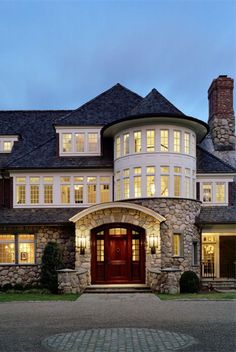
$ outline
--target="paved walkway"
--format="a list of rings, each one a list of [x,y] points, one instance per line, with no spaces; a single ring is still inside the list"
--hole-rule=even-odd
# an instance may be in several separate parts
[[[235,350],[236,344],[235,336],[236,322],[236,302],[225,301],[219,302],[201,301],[203,302],[161,301],[153,294],[84,294],[75,302],[16,302],[0,304],[0,352],[44,352],[48,351],[55,352],[140,352],[176,351],[187,352],[216,352],[220,351],[231,352]]]

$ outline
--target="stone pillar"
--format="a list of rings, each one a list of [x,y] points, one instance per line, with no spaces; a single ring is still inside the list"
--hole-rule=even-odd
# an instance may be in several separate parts
[[[88,274],[87,270],[83,269],[78,270],[66,269],[61,269],[63,270],[58,270],[58,288],[59,292],[64,294],[69,293],[80,293],[84,291],[88,284]]]
[[[233,79],[225,75],[221,75],[216,79],[214,79],[208,91],[209,107],[209,117],[208,122],[210,127],[210,131],[212,138],[215,150],[218,151],[231,150],[235,150],[236,137],[235,136],[235,119],[233,107]]]

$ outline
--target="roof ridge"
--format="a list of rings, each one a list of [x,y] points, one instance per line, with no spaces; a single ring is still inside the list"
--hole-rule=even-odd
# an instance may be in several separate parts
[[[113,90],[114,90],[115,87],[119,87],[125,90],[134,94],[138,97],[144,98],[143,97],[139,95],[135,92],[132,91],[119,83],[115,84],[115,85],[99,94],[76,109],[75,109],[64,116],[59,118],[58,121],[63,121],[68,117],[76,112],[78,112],[81,108],[81,110],[85,108],[90,104],[96,100],[97,99],[103,96],[109,92]]]
[[[199,145],[197,145],[197,148],[201,149],[201,150],[217,160],[218,161],[225,165],[226,166],[230,168],[235,172],[236,170],[236,168],[235,168],[231,165],[226,162],[213,154],[210,152],[206,150],[206,149]]]
[[[14,113],[27,112],[25,113],[32,112],[61,112],[68,111],[72,112],[74,110],[72,109],[48,109],[42,110],[44,109],[40,110],[34,110],[28,109],[30,110],[0,110],[0,113],[11,113],[16,112]]]

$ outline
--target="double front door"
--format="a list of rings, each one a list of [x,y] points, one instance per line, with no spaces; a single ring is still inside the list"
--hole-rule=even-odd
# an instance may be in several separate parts
[[[135,283],[145,283],[145,254],[144,231],[140,228],[129,225],[119,224],[107,226],[108,225],[92,230],[92,283],[96,284]]]

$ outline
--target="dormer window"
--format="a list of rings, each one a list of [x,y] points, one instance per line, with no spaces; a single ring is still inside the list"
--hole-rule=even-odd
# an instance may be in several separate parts
[[[56,131],[59,135],[59,152],[60,156],[71,156],[94,155],[100,155],[100,132],[101,128],[93,127],[77,127],[69,129],[68,127],[56,127]]]
[[[0,136],[0,153],[11,153],[14,143],[14,142],[18,140],[18,136],[9,136],[5,135],[7,136]]]

